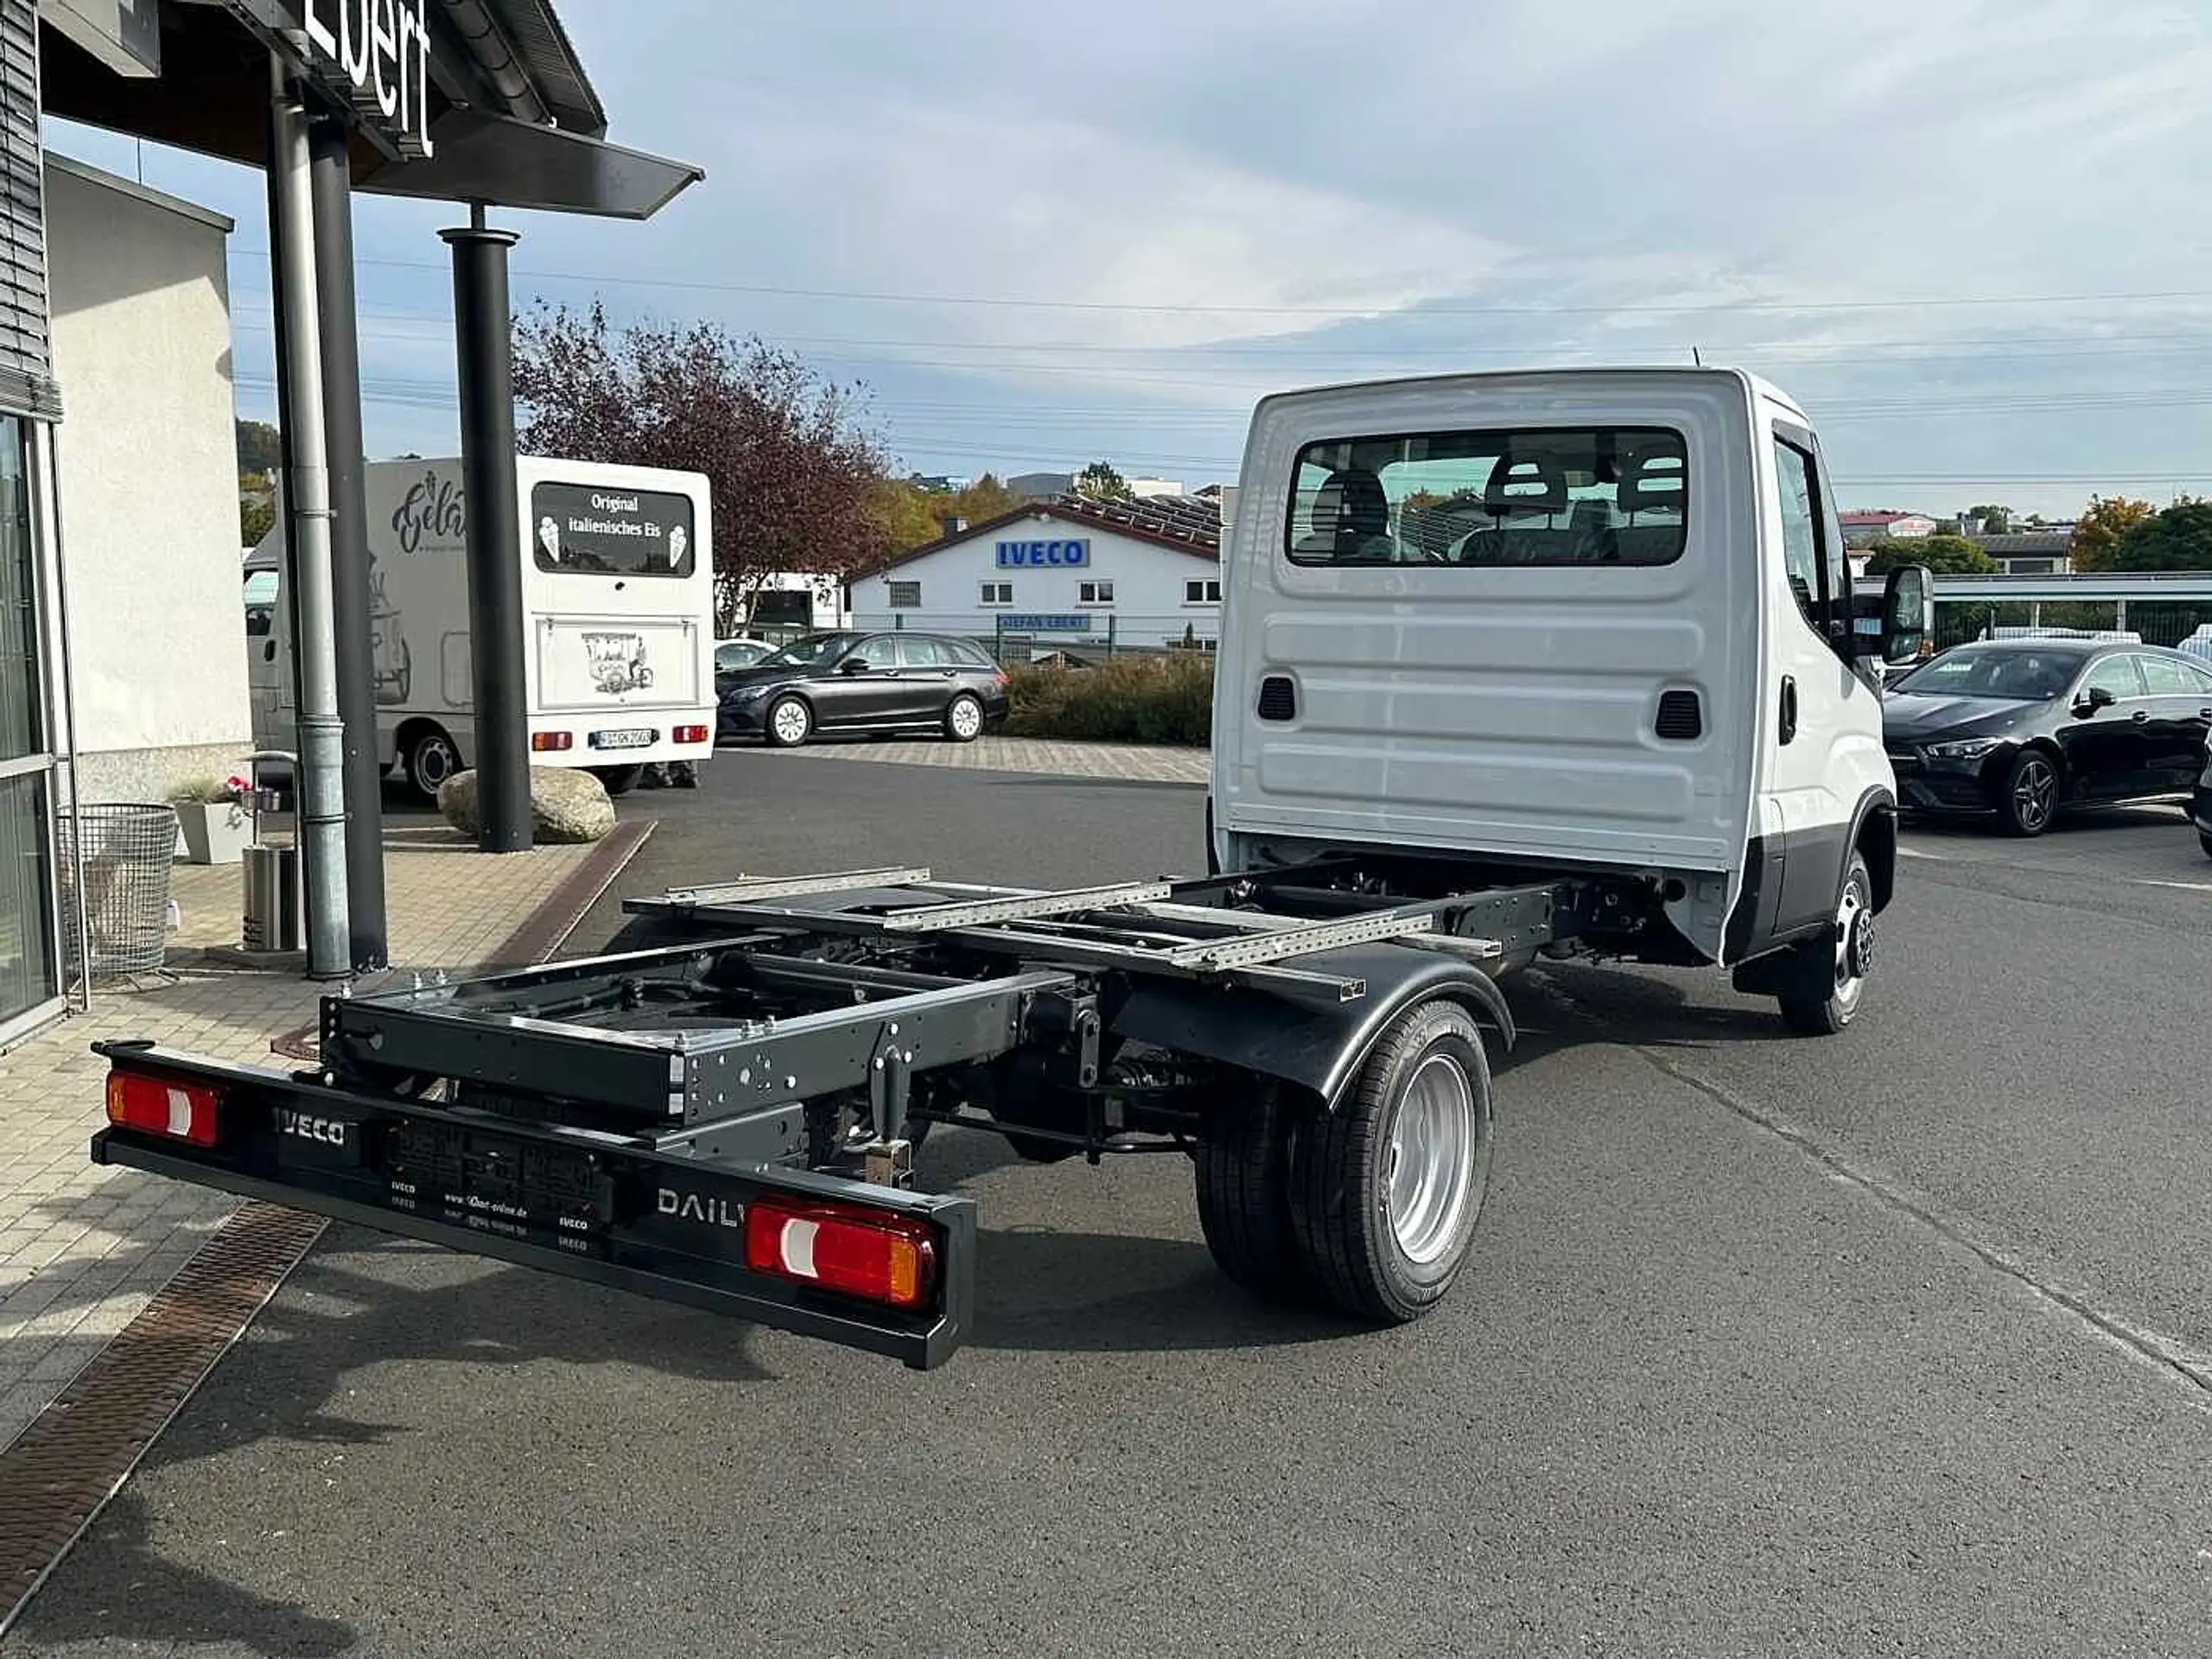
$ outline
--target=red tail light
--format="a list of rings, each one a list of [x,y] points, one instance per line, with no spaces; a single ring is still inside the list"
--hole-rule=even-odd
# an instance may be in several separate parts
[[[573,734],[567,732],[542,732],[532,734],[531,745],[534,753],[569,751],[573,747]]]
[[[841,1204],[765,1198],[753,1201],[746,1214],[747,1265],[753,1270],[896,1306],[912,1308],[925,1306],[934,1288],[935,1251],[927,1222]]]
[[[680,744],[704,743],[709,741],[710,734],[709,728],[703,725],[687,725],[677,727],[673,732],[673,741]]]
[[[211,1086],[117,1070],[111,1071],[106,1086],[106,1113],[113,1124],[211,1147],[216,1143],[219,1090]]]

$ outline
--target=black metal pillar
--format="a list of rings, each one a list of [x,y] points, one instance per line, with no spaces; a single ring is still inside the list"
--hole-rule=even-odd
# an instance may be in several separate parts
[[[525,851],[532,843],[524,686],[524,625],[515,455],[507,252],[519,235],[486,227],[481,206],[475,205],[470,227],[441,232],[453,252],[475,725],[480,848],[486,852]]]
[[[327,115],[314,118],[309,130],[319,326],[322,362],[322,410],[328,466],[331,550],[339,713],[343,722],[343,789],[351,963],[355,975],[374,973],[388,965],[387,925],[382,849],[382,751],[373,683],[371,563],[366,526],[365,482],[354,282],[348,132],[345,122]]]

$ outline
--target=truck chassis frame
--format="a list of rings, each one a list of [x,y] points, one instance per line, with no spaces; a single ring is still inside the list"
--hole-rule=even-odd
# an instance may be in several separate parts
[[[585,959],[322,1001],[319,1065],[298,1072],[211,1063],[134,1041],[94,1044],[111,1063],[110,1126],[93,1139],[93,1160],[137,1167],[475,1253],[721,1312],[931,1368],[973,1334],[976,1215],[971,1199],[913,1191],[912,1148],[934,1123],[991,1128],[1031,1159],[1198,1149],[1220,1100],[1260,1081],[1298,1086],[1325,1111],[1397,1012],[1440,995],[1459,1001],[1511,1041],[1512,1020],[1491,980],[1499,957],[1570,938],[1621,908],[1627,881],[1492,880],[1431,865],[1407,880],[1355,855],[1334,854],[1268,870],[1047,892],[934,881],[925,868],[892,868],[732,881],[625,901],[631,926],[661,941]],[[747,1217],[770,1201],[925,1228],[931,1269],[925,1299],[893,1307],[765,1270],[747,1255]],[[203,1090],[219,1103],[213,1145],[181,1140],[118,1116],[114,1077],[124,1074]]]

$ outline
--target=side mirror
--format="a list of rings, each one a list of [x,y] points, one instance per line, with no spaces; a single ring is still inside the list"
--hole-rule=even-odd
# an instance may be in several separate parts
[[[2092,715],[2114,704],[2117,700],[2114,694],[2105,686],[2092,686],[2086,690],[2075,704],[2077,714],[2085,717]]]
[[[838,672],[849,676],[869,672],[870,664],[864,659],[856,655],[842,658],[838,664]]]
[[[1891,665],[1915,661],[1920,655],[1930,632],[1931,575],[1928,567],[1913,564],[1897,566],[1888,572],[1882,600],[1878,631],[1865,642],[1873,645],[1882,661]]]

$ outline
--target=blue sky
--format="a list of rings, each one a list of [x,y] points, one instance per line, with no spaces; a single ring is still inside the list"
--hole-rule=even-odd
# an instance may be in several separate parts
[[[1084,12],[1010,0],[729,5],[726,0],[563,0],[560,9],[624,143],[697,162],[708,176],[645,226],[514,213],[516,298],[604,299],[615,316],[708,317],[791,348],[836,380],[865,384],[869,416],[907,467],[927,473],[1071,469],[1095,457],[1193,485],[1231,479],[1253,400],[1270,389],[1397,373],[1599,361],[1739,361],[1807,403],[1828,442],[1844,505],[1953,508],[1986,499],[2065,515],[2097,489],[2166,499],[2177,489],[2212,493],[2212,15],[2139,0],[1592,0],[1570,7],[1538,0],[1135,0]],[[436,206],[360,198],[356,228],[371,453],[451,451],[454,438],[449,283],[435,229],[465,216]],[[229,212],[241,413],[270,413],[266,235],[259,174],[56,123],[54,147]]]

